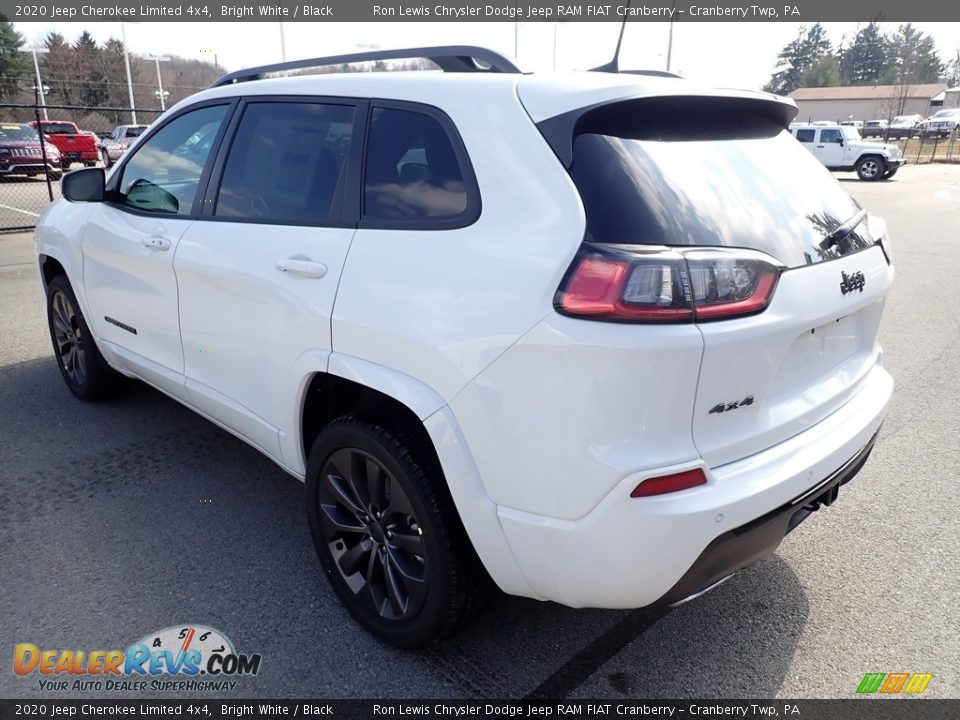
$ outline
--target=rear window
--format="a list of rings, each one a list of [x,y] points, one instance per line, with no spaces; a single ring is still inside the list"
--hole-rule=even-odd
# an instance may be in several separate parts
[[[76,134],[76,129],[73,125],[65,123],[47,122],[42,124],[42,128],[44,133],[52,135],[69,135]]]
[[[573,142],[571,174],[584,202],[587,220],[586,241],[595,243],[688,246],[727,246],[760,249],[790,267],[812,264],[872,246],[864,222],[846,240],[825,251],[819,243],[860,211],[857,204],[813,155],[775,121],[738,116],[725,118],[720,114],[680,123],[667,116],[652,120],[638,112],[634,123],[622,111],[614,122],[582,121]]]

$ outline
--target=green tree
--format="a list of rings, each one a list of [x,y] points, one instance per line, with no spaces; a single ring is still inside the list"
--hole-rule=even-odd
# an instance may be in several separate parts
[[[74,59],[75,53],[74,48],[66,42],[63,35],[57,32],[50,32],[44,40],[44,44],[48,51],[42,58],[42,75],[44,84],[48,86],[55,98],[55,104],[75,105],[75,96],[74,89],[77,78]],[[54,101],[48,98],[48,103]]]
[[[122,41],[115,38],[109,38],[103,45],[99,56],[100,70],[104,78],[106,91],[103,105],[108,107],[121,108],[129,105]],[[127,113],[111,111],[102,112],[114,125],[123,123],[129,117]]]
[[[21,87],[21,79],[30,76],[30,59],[27,53],[21,52],[24,42],[24,38],[3,15],[0,15],[0,100],[5,100],[17,94]]]
[[[93,37],[88,31],[84,31],[74,45],[75,68],[78,76],[78,97],[80,104],[92,107],[103,106],[106,102],[109,95],[106,84],[106,76],[104,72],[102,60],[102,51]]]
[[[840,52],[839,69],[842,83],[848,85],[878,85],[887,73],[891,64],[890,43],[881,31],[879,23],[871,22],[859,29],[851,45]]]
[[[829,54],[817,59],[803,75],[802,84],[803,87],[832,87],[841,85],[841,76],[840,65],[835,55]]]
[[[796,38],[785,46],[778,55],[777,62],[778,69],[772,76],[765,89],[778,94],[787,94],[793,90],[804,85],[806,75],[820,59],[831,53],[831,45],[825,29],[820,22],[808,27],[802,25]]]
[[[945,72],[944,64],[938,55],[932,37],[914,28],[911,22],[900,26],[889,39],[890,62],[884,79],[887,84],[905,85],[919,83],[934,83],[941,80]]]

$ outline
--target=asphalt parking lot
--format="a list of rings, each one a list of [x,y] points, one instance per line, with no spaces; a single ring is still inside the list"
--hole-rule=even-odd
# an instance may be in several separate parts
[[[12,673],[12,647],[26,641],[47,648],[122,648],[155,630],[183,623],[201,623],[224,631],[241,651],[263,655],[259,676],[241,679],[231,697],[610,697],[785,697],[851,697],[865,672],[932,672],[926,696],[960,698],[960,545],[956,509],[960,504],[960,263],[957,246],[960,211],[960,166],[906,166],[891,182],[861,183],[851,173],[839,176],[862,205],[886,217],[892,232],[897,278],[881,330],[887,365],[898,383],[891,411],[871,460],[833,506],[807,521],[773,555],[700,599],[673,610],[579,611],[523,599],[496,597],[470,628],[429,651],[400,652],[375,641],[350,620],[321,575],[305,521],[301,485],[249,447],[155,391],[142,387],[106,404],[83,404],[68,394],[52,358],[30,240],[24,235],[0,236],[0,658],[0,697],[44,696],[35,679]]]

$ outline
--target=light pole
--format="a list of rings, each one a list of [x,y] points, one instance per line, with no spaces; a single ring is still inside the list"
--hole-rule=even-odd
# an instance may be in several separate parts
[[[553,23],[553,70],[556,70],[557,64],[558,40],[558,29],[559,25],[563,24],[563,21],[557,21]]]
[[[674,15],[672,11],[669,24],[667,56],[666,63],[666,71],[670,73],[671,66],[672,54],[673,36],[674,22],[673,17]],[[676,4],[676,0],[673,0],[672,10],[675,10]]]
[[[156,71],[158,86],[158,92],[154,94],[159,98],[161,106],[161,110],[165,111],[165,97],[170,94],[163,90],[160,68],[160,62],[166,62],[170,61],[170,57],[166,56],[148,55],[144,58],[155,62]]]
[[[137,121],[131,71],[129,59],[129,51],[126,37],[125,26],[126,22],[120,22],[123,46],[123,50],[126,73],[132,124],[136,125]]]
[[[21,52],[28,52],[32,53],[35,72],[35,87],[39,93],[39,103],[42,109],[44,121],[49,120],[44,97],[47,92],[42,83],[37,53],[44,54],[50,53],[48,49],[32,47],[33,48],[22,49]]]

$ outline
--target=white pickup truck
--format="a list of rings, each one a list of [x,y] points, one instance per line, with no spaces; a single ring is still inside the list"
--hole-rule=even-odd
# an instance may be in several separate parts
[[[790,131],[798,141],[829,169],[846,171],[855,170],[861,180],[872,180],[887,179],[893,176],[906,162],[898,145],[864,141],[855,127],[848,126],[817,124],[791,124]]]

